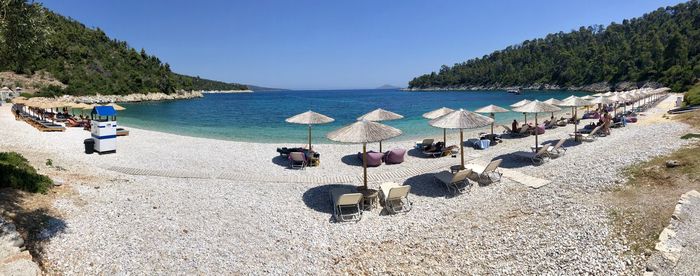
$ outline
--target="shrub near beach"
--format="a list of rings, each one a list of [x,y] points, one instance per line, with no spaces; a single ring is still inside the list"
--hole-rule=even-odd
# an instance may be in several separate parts
[[[10,187],[30,192],[35,192],[46,193],[51,183],[51,179],[46,176],[38,174],[35,170],[22,155],[14,152],[0,152],[0,188]]]

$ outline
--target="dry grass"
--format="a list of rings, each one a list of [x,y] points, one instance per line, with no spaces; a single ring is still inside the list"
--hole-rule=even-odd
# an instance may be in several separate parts
[[[612,204],[611,215],[615,229],[617,235],[626,239],[634,254],[643,254],[647,255],[653,250],[659,234],[668,224],[676,204],[681,194],[693,189],[700,190],[700,143],[696,142],[692,145],[667,155],[631,167],[626,170],[629,180],[624,187],[609,194],[609,200]],[[690,124],[696,129],[700,128],[700,112],[693,112],[676,116],[672,119]],[[676,160],[680,161],[681,166],[669,168],[665,164],[667,160]]]

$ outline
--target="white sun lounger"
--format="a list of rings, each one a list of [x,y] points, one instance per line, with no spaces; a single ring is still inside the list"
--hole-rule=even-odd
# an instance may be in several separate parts
[[[535,152],[526,152],[522,151],[513,153],[514,155],[525,158],[530,159],[533,163],[537,165],[542,164],[546,161],[548,157],[549,157],[547,149],[548,150],[550,146],[550,144],[544,144],[540,149]]]
[[[503,173],[497,170],[503,159],[497,159],[490,162],[484,169],[481,173],[473,172],[469,174],[469,178],[474,181],[481,183],[491,183],[500,182]]]
[[[333,215],[336,221],[340,222],[353,221],[358,222],[362,217],[362,213],[361,202],[363,198],[363,194],[355,192],[348,188],[336,188],[329,191],[333,208]]]
[[[410,191],[410,186],[397,184],[392,182],[381,183],[380,188],[382,195],[382,199],[384,203],[384,207],[387,211],[391,213],[408,212],[412,209],[412,202],[408,199],[408,195]]]
[[[448,191],[453,191],[453,193],[462,193],[469,190],[472,187],[468,180],[468,177],[472,171],[469,169],[465,169],[454,174],[448,171],[442,171],[434,175],[434,180],[436,183],[439,182],[445,185]]]
[[[599,126],[595,128],[589,133],[587,134],[576,133],[572,133],[568,135],[573,138],[575,138],[577,135],[581,137],[583,141],[587,141],[591,142],[596,140],[598,136],[597,132],[603,127],[601,126]]]

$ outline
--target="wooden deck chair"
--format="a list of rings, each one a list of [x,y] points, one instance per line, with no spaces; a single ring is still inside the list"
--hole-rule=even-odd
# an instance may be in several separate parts
[[[330,195],[333,208],[333,215],[336,221],[339,222],[354,221],[356,222],[362,219],[362,213],[361,202],[364,196],[360,193],[354,192],[348,188],[336,188],[330,190]]]
[[[453,191],[453,194],[458,193],[462,193],[467,191],[471,188],[471,184],[468,180],[468,176],[473,172],[469,169],[465,169],[454,174],[448,171],[442,171],[434,175],[434,182],[439,182],[445,185],[448,191],[448,192]]]
[[[408,199],[408,195],[410,191],[410,186],[406,185],[402,185],[395,183],[391,182],[381,183],[380,188],[382,195],[382,199],[384,203],[384,208],[389,212],[393,214],[401,212],[409,212],[412,208],[412,202]]]
[[[547,161],[547,159],[549,156],[547,151],[550,146],[550,144],[544,144],[540,149],[535,152],[526,152],[522,151],[513,153],[514,155],[525,158],[529,159],[536,165],[542,164]]]
[[[471,173],[469,178],[474,181],[481,183],[491,183],[500,182],[503,173],[497,170],[501,163],[503,159],[497,159],[491,161],[484,169],[481,173],[473,172]]]

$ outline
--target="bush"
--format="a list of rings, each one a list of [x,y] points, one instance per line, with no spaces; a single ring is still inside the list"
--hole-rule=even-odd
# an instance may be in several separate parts
[[[52,180],[46,176],[38,174],[35,170],[22,155],[14,152],[0,152],[0,188],[9,187],[36,193],[46,193],[52,182]]]
[[[685,94],[684,100],[687,105],[696,105],[700,104],[700,83],[698,83],[691,87]]]

